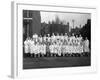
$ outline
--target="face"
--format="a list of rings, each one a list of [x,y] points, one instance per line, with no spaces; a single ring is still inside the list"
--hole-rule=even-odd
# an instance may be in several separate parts
[[[51,34],[54,35],[54,33]]]
[[[67,33],[64,34],[67,36]]]
[[[48,34],[48,38],[50,35],[51,34]]]
[[[71,35],[74,36],[74,34]]]
[[[63,34],[60,35],[63,36]]]

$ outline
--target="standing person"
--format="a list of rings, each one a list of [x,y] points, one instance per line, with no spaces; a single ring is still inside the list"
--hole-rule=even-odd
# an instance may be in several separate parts
[[[74,32],[70,38],[72,43],[72,45],[74,45],[76,39],[74,34]]]
[[[30,54],[32,58],[34,54],[34,42],[35,44],[34,39],[31,39],[30,42]]]
[[[68,55],[69,57],[70,55],[70,47],[71,41],[69,36],[68,38],[68,42],[67,40],[68,46],[69,47],[65,47],[69,49],[67,49]]]
[[[78,39],[81,44],[82,39],[83,39],[81,35],[80,34]]]
[[[59,39],[57,42],[57,53],[60,57],[61,55],[61,43]],[[63,54],[62,53],[62,55],[63,55]]]
[[[68,40],[68,36],[67,33],[65,33],[64,38],[66,40]]]
[[[49,47],[49,43],[50,39],[49,41],[50,37],[49,39],[50,35],[51,34],[47,34],[46,41],[45,45],[46,43],[46,51],[47,53],[46,54],[48,58],[50,55]]]
[[[38,53],[38,38],[36,36],[34,40],[35,41],[34,48],[34,57],[37,57]]]
[[[37,44],[35,40],[34,49],[34,57],[37,57]]]
[[[53,32],[51,38],[51,43],[54,43],[55,39],[55,36]]]
[[[43,55],[43,47],[42,43],[39,42],[38,49],[38,57],[42,57]]]
[[[30,47],[31,39],[32,38],[28,37],[28,42],[29,50],[28,57],[30,57]]]
[[[66,44],[62,44],[61,48],[61,52],[64,57],[67,53],[67,45]]]
[[[63,44],[64,40],[64,36],[61,32],[60,39]]]
[[[64,50],[63,49],[63,53],[67,56],[68,56],[68,49],[69,45],[68,47],[68,40],[69,38],[66,32],[64,36],[64,41],[62,46]]]
[[[24,47],[25,57],[28,56],[29,52],[29,48],[28,41],[28,37],[24,42]]]
[[[41,45],[39,41],[38,40],[36,47],[37,45],[37,56],[40,57],[41,49]]]
[[[57,33],[56,38],[56,40],[59,40],[60,38],[59,33]]]
[[[77,36],[77,46],[78,44],[77,51],[79,56],[83,56],[84,55],[83,50],[84,41],[82,35],[81,37],[81,33],[78,38]]]
[[[51,38],[49,33],[47,39],[48,51],[48,55],[51,56],[50,49],[49,47],[51,43]]]
[[[70,56],[72,56],[74,49],[73,45],[74,47],[74,41],[75,39],[74,32],[71,37],[69,39],[69,50]]]
[[[67,34],[68,33],[65,33],[64,40],[64,44],[68,45],[68,38],[69,38]]]
[[[45,34],[43,37],[43,42],[46,43],[46,38],[47,38]]]
[[[47,55],[46,54],[46,46],[47,45],[43,44],[43,56]]]
[[[47,40],[49,44],[51,39],[50,35],[51,34],[48,34],[47,39]]]
[[[85,51],[88,52],[89,52],[89,41],[86,36],[85,43],[85,49],[86,47]]]
[[[36,33],[32,36],[33,40],[34,38],[37,43],[38,39],[38,35]]]
[[[58,47],[57,49],[57,43],[55,41],[53,44],[53,50],[55,58],[58,53],[58,49],[57,51]]]
[[[78,44],[78,35],[75,36],[74,45],[74,56],[79,56],[79,48],[80,46]]]
[[[87,36],[84,42],[84,49],[85,55],[88,55],[89,51],[89,39],[88,41]]]
[[[53,55],[53,43],[51,43],[49,47],[50,53],[52,57]]]
[[[40,35],[39,39],[38,37],[40,43],[44,42],[43,41],[43,39],[41,35]]]

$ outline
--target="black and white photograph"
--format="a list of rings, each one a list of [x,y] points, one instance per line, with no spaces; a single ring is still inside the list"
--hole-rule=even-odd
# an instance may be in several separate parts
[[[22,36],[23,34],[23,47],[22,45],[23,53],[23,68],[24,70],[31,69],[50,68],[73,67],[78,67],[91,66],[91,15],[90,13],[68,12],[59,11],[33,10],[24,10],[22,11],[23,16],[22,17],[23,25],[22,27],[23,31]]]

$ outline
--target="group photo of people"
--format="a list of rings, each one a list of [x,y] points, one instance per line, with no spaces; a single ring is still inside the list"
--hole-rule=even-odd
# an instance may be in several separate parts
[[[67,33],[59,35],[60,34],[55,35],[54,32],[50,37],[50,34],[44,35],[42,38],[41,34],[39,37],[37,34],[34,34],[32,38],[28,37],[30,38],[26,38],[26,40],[24,42],[24,50],[26,57],[42,57],[53,56],[57,57],[55,56],[88,56],[89,54],[89,50],[90,52],[89,47],[89,41],[86,36],[85,41],[80,34],[79,37],[77,34],[76,37],[73,33],[72,36],[68,36]]]

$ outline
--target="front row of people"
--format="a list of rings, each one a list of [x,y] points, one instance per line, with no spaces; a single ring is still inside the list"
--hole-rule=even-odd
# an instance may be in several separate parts
[[[61,36],[64,38],[58,37],[60,38],[55,38],[59,36],[53,36],[53,38],[49,36],[50,37],[45,37],[47,39],[44,39],[44,37],[40,37],[38,35],[34,35],[36,36],[32,38],[27,38],[24,42],[24,52],[26,56],[34,57],[38,57],[51,56],[81,56],[88,55],[90,50],[89,49],[89,40],[87,38],[84,40],[83,41],[82,37],[75,37],[74,35],[69,37],[67,36]]]

